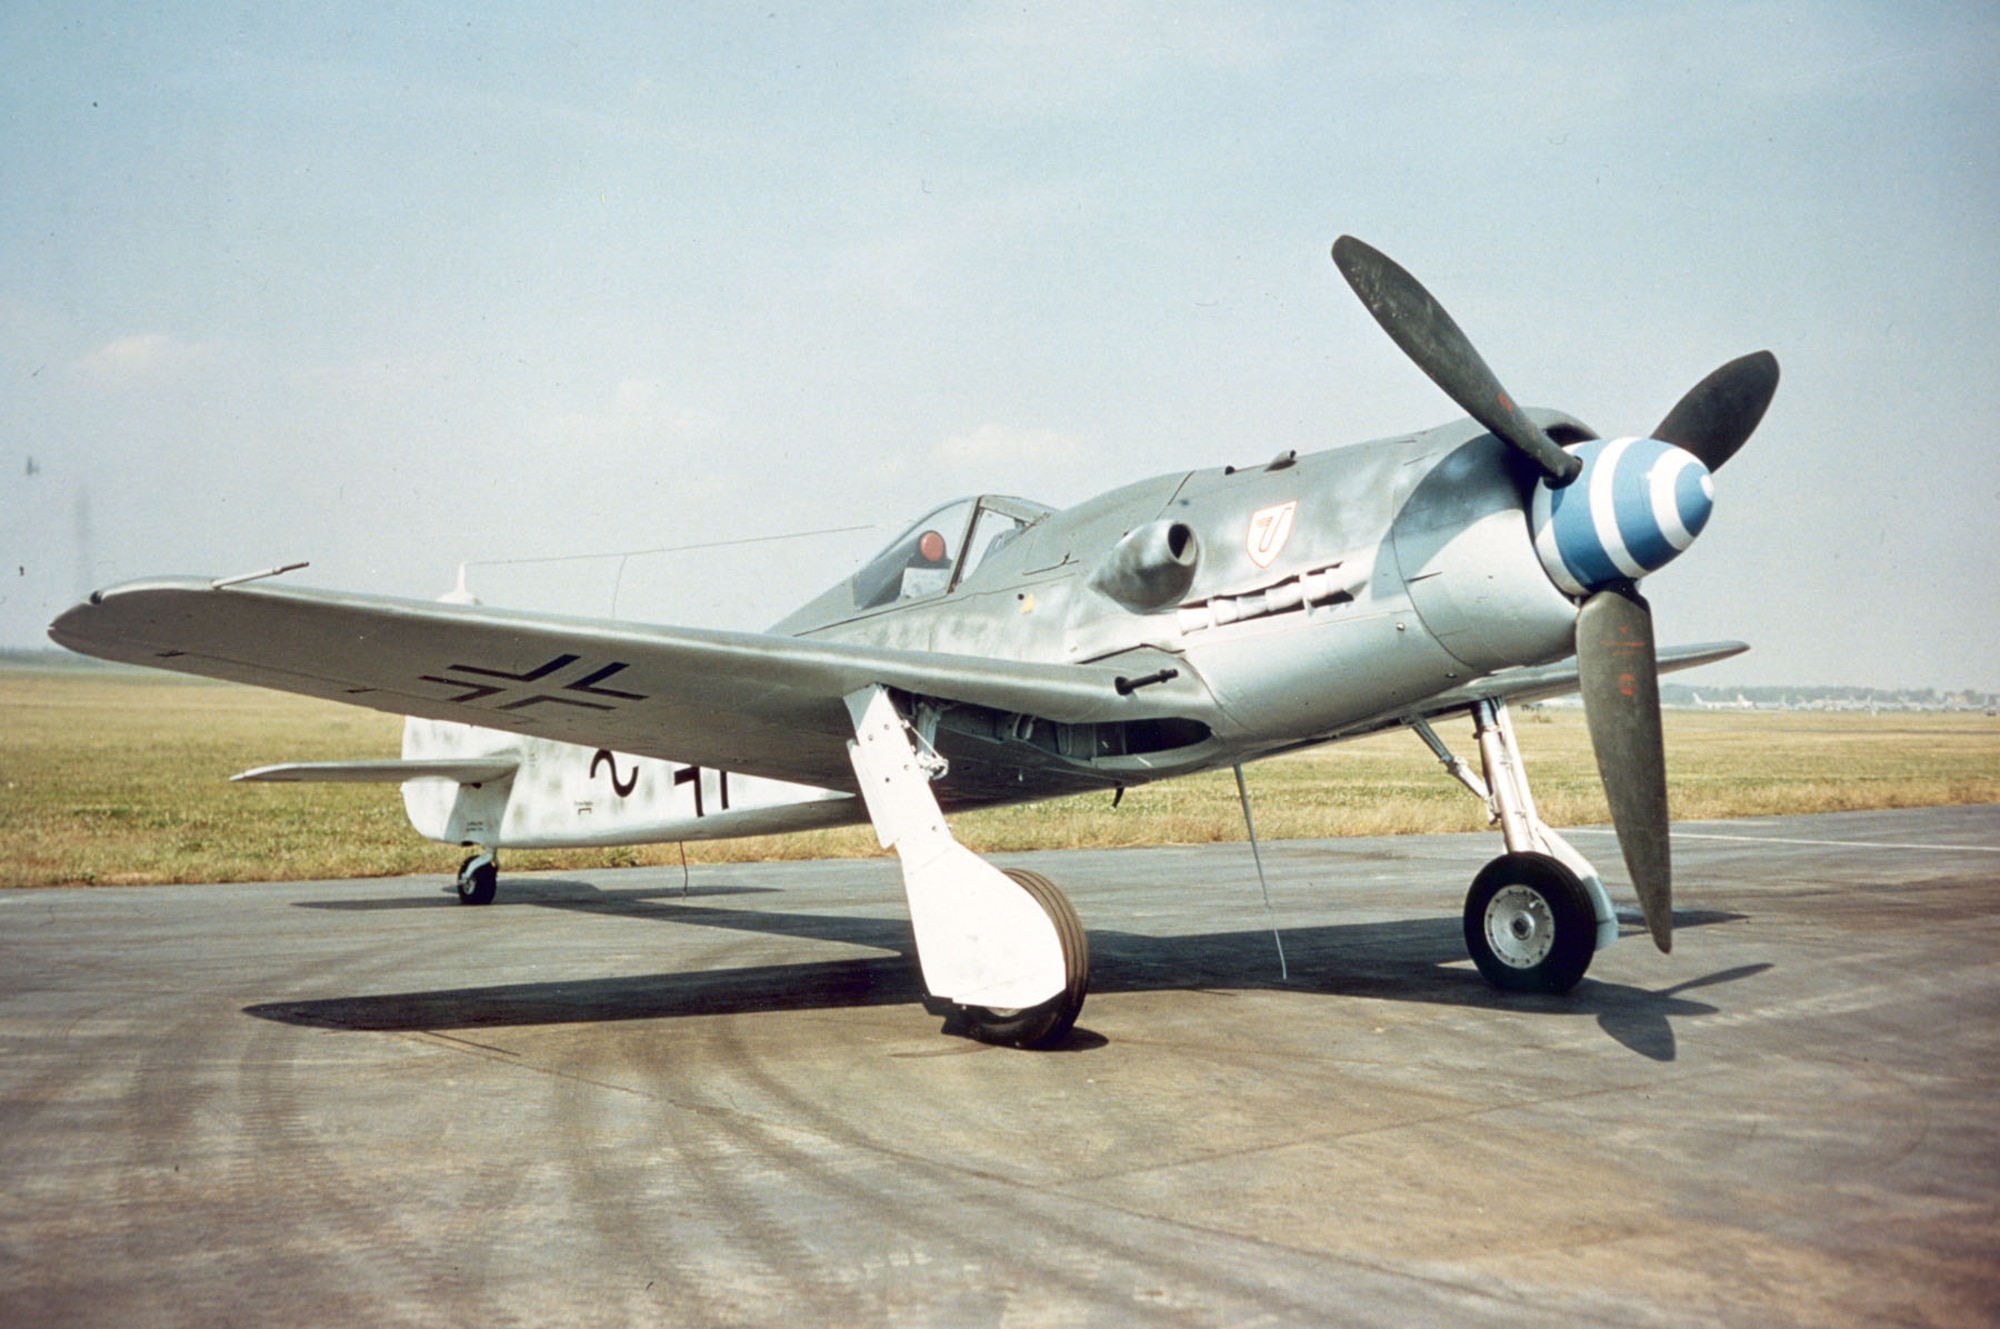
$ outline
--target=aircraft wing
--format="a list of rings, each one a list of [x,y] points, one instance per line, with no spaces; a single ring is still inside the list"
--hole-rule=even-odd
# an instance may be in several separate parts
[[[56,620],[48,630],[55,642],[83,654],[287,691],[393,713],[514,730],[576,744],[846,790],[856,787],[846,747],[854,732],[841,697],[872,682],[928,696],[1071,722],[1148,718],[1211,708],[1206,692],[1191,677],[1121,696],[1115,667],[1009,661],[771,635],[627,624],[454,604],[258,584],[216,585],[203,578],[139,581],[97,593]]]
[[[1578,662],[1573,656],[1552,664],[1503,670],[1456,689],[1428,698],[1415,714],[1427,719],[1463,710],[1477,700],[1498,700],[1514,703],[1529,703],[1579,691]],[[1696,667],[1738,655],[1750,649],[1747,643],[1733,641],[1660,648],[1657,653],[1659,671],[1663,673]]]

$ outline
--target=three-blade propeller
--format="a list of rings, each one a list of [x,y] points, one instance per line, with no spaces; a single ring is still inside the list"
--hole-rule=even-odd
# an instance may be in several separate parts
[[[1680,447],[1696,456],[1713,472],[1730,459],[1758,426],[1775,392],[1780,374],[1776,358],[1768,351],[1759,351],[1731,361],[1715,370],[1688,392],[1653,432],[1651,437]]]
[[[1662,952],[1671,949],[1672,917],[1667,795],[1658,689],[1658,666],[1650,608],[1635,586],[1637,575],[1677,553],[1699,528],[1696,524],[1650,565],[1620,541],[1616,556],[1586,582],[1575,629],[1578,671],[1589,731],[1622,852],[1651,935]],[[1560,490],[1584,473],[1584,460],[1560,447],[1518,407],[1460,328],[1415,277],[1378,251],[1349,235],[1333,245],[1333,259],[1342,274],[1392,340],[1472,418],[1529,458],[1542,470],[1548,491]],[[1778,384],[1778,361],[1766,350],[1724,364],[1684,395],[1653,433],[1653,440],[1693,457],[1638,478],[1632,493],[1651,483],[1651,508],[1671,507],[1674,484],[1691,478],[1706,491],[1707,475],[1731,458],[1760,423]],[[1687,510],[1706,518],[1705,499],[1691,498]]]
[[[1347,281],[1394,342],[1472,418],[1534,460],[1554,485],[1566,485],[1581,473],[1581,461],[1563,450],[1523,413],[1452,318],[1411,274],[1386,256],[1352,236],[1341,236],[1333,245],[1332,257]]]

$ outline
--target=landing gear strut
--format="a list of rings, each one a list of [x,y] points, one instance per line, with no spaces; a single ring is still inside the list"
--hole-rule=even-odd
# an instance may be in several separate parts
[[[1421,719],[1411,725],[1455,778],[1485,802],[1503,834],[1508,852],[1486,865],[1475,878],[1464,905],[1463,928],[1469,953],[1485,979],[1506,991],[1564,993],[1581,981],[1597,949],[1611,944],[1619,935],[1615,910],[1593,866],[1538,817],[1504,701],[1481,700],[1472,709],[1485,779],[1473,774]]]
[[[849,749],[865,804],[881,844],[895,849],[902,869],[922,978],[932,996],[950,1004],[965,1032],[983,1041],[1023,1047],[1051,1047],[1068,1036],[1088,990],[1088,942],[1072,906],[1045,877],[1019,870],[1000,871],[955,841],[929,784],[946,773],[948,763],[931,747],[920,710],[917,725],[906,720],[885,688],[872,684],[845,697],[857,734]]]
[[[464,905],[488,905],[494,900],[497,888],[497,854],[493,851],[483,851],[466,859],[459,867],[456,884],[459,902]]]

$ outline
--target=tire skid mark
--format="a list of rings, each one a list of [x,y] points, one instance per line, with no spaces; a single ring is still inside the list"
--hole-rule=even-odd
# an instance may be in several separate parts
[[[677,1123],[677,1140],[685,1144],[695,1135],[704,1179],[731,1222],[759,1254],[759,1261],[797,1298],[801,1283],[810,1290],[812,1317],[822,1323],[856,1323],[875,1318],[850,1285],[833,1278],[822,1248],[809,1235],[827,1223],[843,1225],[852,1221],[845,1210],[827,1211],[821,1201],[827,1188],[819,1184],[821,1168],[810,1149],[777,1139],[783,1129],[763,1119],[760,1113],[739,1108],[723,1116]],[[735,1069],[752,1063],[741,1034],[747,1022],[734,1018],[718,1021],[706,1034],[713,1066],[736,1082]]]
[[[1186,1166],[1248,1158],[1311,1144],[1357,1140],[1445,1123],[1468,1122],[1496,1115],[1554,1105],[1625,1096],[1641,1097],[1659,1091],[1659,1081],[1651,1081],[1593,1087],[1569,1092],[1545,1093],[1492,1103],[1473,1103],[1421,1115],[1401,1115],[1383,1122],[1297,1133],[1282,1139],[1164,1159],[1139,1165],[1072,1174],[1072,1183],[1093,1184],[1178,1169]],[[1735,1072],[1732,1066],[1675,1076],[1675,1083],[1684,1085],[1707,1080],[1726,1080]]]
[[[300,1066],[299,1049],[309,1043],[308,1032],[253,1019],[238,1076],[258,1192],[276,1197],[283,1207],[262,1223],[274,1236],[259,1257],[284,1263],[287,1283],[309,1291],[316,1307],[344,1308],[339,1318],[380,1318],[385,1309],[420,1304],[426,1286],[409,1253],[436,1249],[439,1233],[415,1230],[375,1175],[374,1155],[333,1140],[342,1121],[337,1094],[341,1080]],[[350,952],[291,975],[293,985],[310,986],[331,975],[345,985],[388,978],[400,968],[396,957],[374,952]]]
[[[577,1040],[569,1046],[584,1055],[572,1064],[558,1064],[556,1057],[537,1057],[531,1068],[548,1077],[543,1116],[566,1124],[560,1137],[567,1201],[594,1236],[600,1267],[623,1275],[628,1314],[642,1316],[672,1309],[676,1319],[702,1323],[750,1322],[737,1308],[743,1279],[726,1279],[722,1296],[688,1274],[715,1259],[704,1241],[721,1227],[709,1213],[689,1222],[689,1206],[700,1198],[686,1193],[685,1179],[699,1159],[674,1141],[672,1126],[693,1114],[693,1105],[649,1089],[618,1082],[632,1069],[606,1051],[631,1036],[600,1029],[601,1037]],[[702,958],[715,967],[726,963],[748,943],[717,938],[702,948]],[[725,1228],[722,1252],[731,1254],[743,1241],[729,1239]],[[613,1090],[615,1099],[591,1090]]]
[[[763,1292],[764,1313],[826,1324],[862,1323],[871,1318],[848,1287],[824,1280],[825,1262],[817,1248],[798,1229],[812,1211],[808,1189],[795,1174],[775,1164],[770,1151],[758,1147],[758,1138],[770,1128],[741,1106],[734,1091],[736,1077],[729,1070],[745,1061],[738,1019],[725,1017],[699,1030],[704,1080],[726,1085],[724,1110],[671,1115],[666,1122],[676,1157],[687,1167],[703,1204],[713,1210],[734,1236],[724,1268],[730,1273],[721,1290],[732,1295],[743,1286],[746,1272]]]
[[[805,1293],[815,1261],[793,1234],[789,1223],[769,1213],[744,1173],[765,1171],[763,1162],[731,1142],[740,1109],[686,1100],[686,1094],[646,1094],[657,1115],[649,1114],[629,1133],[606,1119],[608,1103],[587,1093],[584,1087],[614,1075],[643,1071],[630,1054],[665,1042],[699,1045],[699,1060],[705,1077],[718,1062],[705,1021],[676,1021],[588,1041],[585,1073],[567,1072],[553,1092],[566,1121],[574,1115],[603,1122],[599,1132],[579,1131],[570,1136],[569,1171],[599,1241],[622,1256],[621,1264],[648,1272],[654,1296],[681,1317],[707,1322],[759,1324],[784,1319],[833,1324],[856,1322],[856,1308],[845,1299]],[[585,1143],[628,1134],[639,1147],[652,1146],[645,1166],[635,1169],[608,1164],[604,1150]],[[761,948],[754,939],[704,945],[701,959],[712,967],[732,963]]]
[[[706,1281],[687,1277],[714,1259],[704,1246],[705,1239],[720,1238],[725,1253],[740,1244],[712,1215],[700,1212],[684,1178],[692,1171],[690,1153],[663,1135],[654,1112],[665,1108],[669,1122],[680,1118],[669,1103],[653,1097],[609,1099],[599,1092],[596,1075],[561,1075],[549,1081],[543,1115],[568,1127],[558,1141],[568,1206],[594,1236],[594,1262],[610,1295],[622,1285],[625,1316],[635,1319],[650,1318],[671,1310],[676,1321],[697,1323],[754,1322],[756,1317],[731,1313],[735,1302],[712,1292]],[[725,1293],[742,1282],[731,1278],[723,1283]]]
[[[547,1064],[524,1053],[473,1042],[434,1030],[392,1031],[386,1036],[438,1050],[476,1058],[515,1068],[541,1076],[573,1081],[606,1091],[654,1100],[658,1096],[646,1090]],[[338,1036],[353,1037],[351,1032],[339,1031]]]
[[[254,1164],[259,1135],[254,1123],[246,1130],[241,1078],[224,1067],[242,1060],[235,1038],[255,1034],[226,1019],[219,1022],[210,998],[178,994],[143,1004],[146,1033],[116,1101],[118,1125],[106,1135],[124,1156],[116,1168],[120,1194],[114,1212],[136,1218],[114,1234],[122,1253],[118,1263],[139,1300],[135,1315],[221,1319],[242,1310],[230,1304],[233,1278],[209,1278],[178,1294],[168,1273],[192,1257],[225,1269],[253,1260],[268,1268],[271,1251],[247,1252],[239,1245],[210,1250],[203,1243],[212,1233],[229,1232],[241,1216],[246,1195],[261,1195],[264,1178]],[[282,1225],[285,1215],[269,1213],[255,1217]],[[337,959],[307,969],[338,965]]]
[[[482,1082],[460,1083],[451,1071],[456,1060],[467,1056],[498,1066],[519,1066],[519,1055],[506,1048],[435,1031],[413,1031],[393,1041],[356,1040],[355,1046],[414,1047],[423,1052],[404,1067],[416,1085],[407,1118],[405,1147],[422,1165],[396,1181],[408,1194],[394,1209],[385,1258],[411,1266],[409,1305],[414,1323],[433,1323],[438,1304],[451,1305],[455,1318],[517,1322],[521,1313],[508,1294],[525,1278],[536,1279],[546,1271],[530,1264],[539,1253],[533,1221],[541,1132],[524,1132],[498,1150],[469,1151],[461,1147],[460,1114],[489,1117],[495,1109]],[[493,920],[485,915],[447,925],[430,937],[428,955],[450,968],[486,968],[494,929],[476,926]],[[395,956],[374,970],[388,979],[406,977],[406,962]],[[318,1036],[343,1041],[351,1035],[326,1029]],[[484,1124],[481,1135],[489,1140],[497,1133]],[[512,1149],[525,1145],[526,1160]]]
[[[418,1099],[389,1135],[367,1141],[359,1148],[341,1132],[349,1117],[343,1094],[346,1078],[326,1071],[326,1059],[300,1053],[316,1047],[387,1076],[422,1067],[383,1065],[382,1050],[394,1044],[347,1041],[325,1032],[247,1018],[240,1023],[251,1031],[237,1075],[259,1186],[283,1206],[261,1225],[276,1235],[259,1257],[285,1260],[288,1285],[311,1290],[315,1308],[353,1304],[362,1318],[383,1319],[387,1308],[415,1322],[426,1318],[419,1308],[445,1294],[458,1304],[479,1285],[458,1266],[440,1266],[486,1250],[476,1216],[494,1202],[471,1206],[472,1231],[462,1231],[469,1207],[421,1190],[443,1176],[449,1186],[507,1190],[513,1183],[513,1170],[478,1158],[451,1157],[449,1129],[437,1125],[434,1099]],[[286,985],[297,992],[336,982],[345,988],[377,986],[407,972],[408,959],[396,950],[342,947],[326,959],[287,971]],[[478,938],[458,935],[429,954],[447,963],[460,962]],[[412,1136],[416,1138],[415,1165],[407,1163]]]
[[[984,1238],[983,1233],[1034,1233],[1036,1249],[1054,1254],[1056,1263],[1037,1262],[1032,1270],[1042,1288],[1058,1287],[1073,1297],[1107,1301],[1129,1311],[1132,1301],[1102,1281],[1109,1266],[1133,1270],[1133,1285],[1168,1286],[1189,1281],[1183,1250],[1164,1252],[1150,1233],[1143,1239],[1114,1238],[1101,1227],[1064,1216],[1078,1207],[1115,1212],[1149,1227],[1173,1229],[1214,1244],[1223,1252],[1284,1250],[1316,1265],[1333,1263],[1471,1305],[1525,1307],[1527,1303],[1477,1284],[1354,1257],[1292,1247],[1267,1237],[1251,1237],[1022,1180],[883,1145],[761,1065],[745,1061],[740,1069],[783,1105],[785,1116],[811,1124],[790,1129],[810,1132],[848,1151],[895,1162],[898,1170],[896,1226],[935,1241],[941,1233],[985,1262],[1008,1265],[1024,1258],[1020,1243]],[[1313,1322],[1325,1314],[1324,1304],[1293,1297],[1252,1270],[1223,1279],[1213,1265],[1203,1274],[1203,1296],[1271,1310],[1274,1300],[1284,1303],[1281,1313]],[[789,1176],[805,1175],[855,1205],[881,1207],[883,1193],[815,1163],[774,1139],[769,1146]],[[1191,1322],[1206,1322],[1215,1306],[1188,1307]],[[963,1182],[970,1177],[989,1184],[970,1196]],[[739,1119],[749,1131],[764,1124],[747,1115]],[[922,1190],[907,1183],[912,1172],[926,1183]]]
[[[841,1215],[869,1214],[883,1230],[944,1273],[955,1267],[1013,1267],[1029,1261],[1037,1295],[1100,1303],[1130,1311],[1130,1296],[1104,1285],[1106,1269],[1119,1266],[1146,1273],[1148,1284],[1183,1280],[1158,1253],[1070,1222],[1052,1209],[1077,1203],[1012,1179],[905,1150],[885,1148],[815,1102],[732,1040],[737,1055],[728,1063],[802,1125],[788,1123],[781,1131],[759,1116],[745,1114],[727,1123],[742,1147],[756,1152],[795,1189],[811,1187],[821,1197],[815,1206]],[[892,1185],[875,1185],[865,1178],[886,1163],[895,1174]],[[807,1149],[799,1138],[821,1140],[825,1148]],[[855,1270],[833,1271],[855,1281]]]
[[[1273,1243],[1090,1200],[993,1172],[886,1146],[857,1132],[757,1062],[738,1032],[743,1016],[673,1023],[674,1036],[702,1034],[721,1047],[703,1049],[697,1060],[704,1074],[747,1082],[769,1096],[783,1110],[770,1113],[617,1083],[610,1077],[634,1067],[629,1058],[614,1058],[615,1037],[582,1070],[495,1052],[455,1039],[454,1051],[530,1071],[558,1082],[547,1116],[573,1123],[596,1088],[651,1101],[664,1109],[671,1159],[661,1163],[692,1183],[693,1231],[711,1239],[663,1261],[664,1234],[643,1245],[631,1235],[651,1225],[633,1221],[626,1197],[596,1187],[594,1228],[642,1269],[666,1264],[681,1279],[670,1286],[676,1298],[697,1297],[709,1311],[699,1318],[759,1318],[745,1300],[777,1298],[766,1305],[794,1305],[800,1286],[840,1287],[856,1298],[857,1271],[831,1267],[806,1230],[821,1211],[848,1225],[854,1212],[883,1213],[906,1249],[923,1252],[943,1246],[960,1254],[959,1264],[1013,1266],[1024,1258],[1020,1242],[996,1234],[1034,1233],[1036,1249],[1053,1251],[1056,1263],[1038,1262],[1033,1270],[1043,1289],[1130,1306],[1125,1296],[1102,1284],[1107,1264],[1132,1270],[1134,1286],[1186,1283],[1183,1263],[1138,1240],[1107,1244],[1104,1232],[1050,1213],[1053,1208],[1082,1204],[1111,1209],[1146,1224],[1176,1227],[1212,1242],[1270,1249]],[[1494,1306],[1498,1303],[1461,1285],[1348,1258],[1344,1265]],[[852,1179],[872,1162],[924,1175],[926,1195],[920,1201],[902,1178],[888,1189]],[[827,1323],[879,1318],[884,1307],[850,1302],[818,1307]],[[1274,1291],[1263,1281],[1247,1275],[1230,1286],[1229,1297],[1268,1308]],[[602,1168],[579,1144],[590,1131],[566,1131],[573,1171],[595,1176]],[[779,1207],[757,1183],[782,1177],[787,1190]],[[1310,1316],[1316,1304],[1297,1300],[1287,1313]],[[826,1160],[829,1152],[864,1161],[861,1167]],[[994,1187],[968,1201],[967,1181]],[[687,1234],[686,1211],[668,1231]],[[1302,1258],[1323,1259],[1320,1252],[1298,1251]],[[693,1272],[722,1269],[720,1278]],[[885,1202],[885,1190],[905,1198]],[[823,1271],[815,1281],[802,1271]]]

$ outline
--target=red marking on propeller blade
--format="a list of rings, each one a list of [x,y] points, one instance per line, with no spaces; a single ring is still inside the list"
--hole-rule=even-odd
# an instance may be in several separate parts
[[[1622,695],[1629,697],[1636,695],[1636,679],[1634,675],[1628,673],[1619,675],[1619,690]]]

